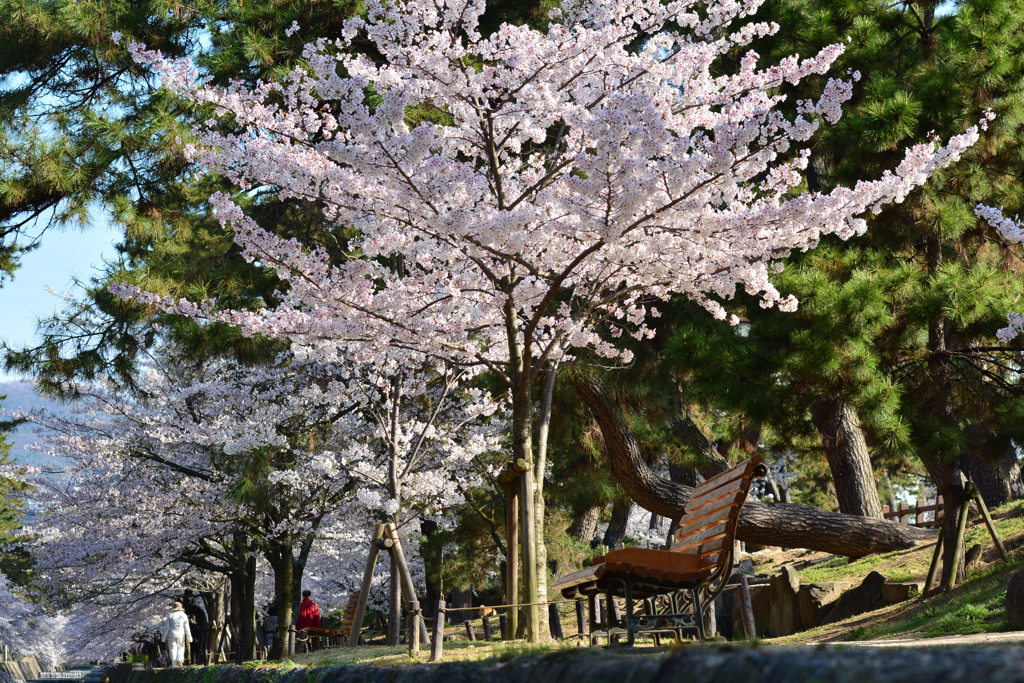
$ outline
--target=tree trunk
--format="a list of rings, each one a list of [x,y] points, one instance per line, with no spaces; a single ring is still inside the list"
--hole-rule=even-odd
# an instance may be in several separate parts
[[[548,562],[545,527],[545,504],[544,477],[546,470],[548,438],[553,401],[554,388],[558,365],[557,362],[548,364],[545,369],[541,395],[541,402],[536,432],[535,466],[531,473],[534,490],[534,523],[536,539],[536,568],[537,583],[536,598],[530,602],[545,603],[548,599]],[[546,641],[550,637],[549,618],[549,611],[545,606],[538,609],[539,639]]]
[[[832,513],[808,506],[789,504],[765,504],[748,500],[741,513],[737,535],[740,540],[757,544],[810,549],[858,558],[870,553],[909,548],[933,538],[933,534],[925,530],[875,519]],[[642,508],[674,520],[683,515],[693,489],[659,477],[651,470],[642,457],[633,434],[598,380],[575,378],[573,384],[599,424],[615,479]]]
[[[633,501],[629,500],[616,502],[613,506],[611,520],[602,540],[602,544],[606,546],[611,550],[618,550],[623,548],[623,543],[631,510],[633,506]]]
[[[438,584],[434,579],[441,576],[439,572],[441,561],[428,563],[423,550],[430,542],[430,538],[440,529],[437,522],[432,520],[420,519],[420,533],[424,540],[421,546],[421,557],[424,561],[425,593],[420,605],[421,610],[427,618],[432,618],[436,609],[437,601],[444,597],[444,586]]]
[[[1017,447],[1008,439],[997,438],[981,425],[970,425],[967,430],[967,436],[962,464],[968,477],[976,484],[987,506],[996,507],[1024,496],[1024,483],[1017,457]]]
[[[401,622],[401,593],[399,577],[399,570],[394,555],[389,553],[390,560],[389,577],[389,587],[388,618],[386,636],[386,645],[399,645]]]
[[[525,611],[529,642],[539,642],[547,638],[540,628],[540,610],[537,605],[539,589],[537,554],[538,544],[544,541],[537,535],[536,520],[537,510],[534,503],[535,486],[532,473],[535,465],[533,445],[533,397],[530,376],[531,364],[530,349],[525,347],[521,339],[518,324],[518,312],[514,298],[510,293],[505,303],[504,314],[509,352],[508,375],[511,386],[512,419],[511,434],[513,459],[525,470],[521,480],[522,484],[519,504],[522,557],[523,588],[528,606]]]
[[[958,462],[962,454],[951,453],[947,444],[927,442],[918,455],[936,486],[938,493],[944,497],[945,512],[941,532],[943,536],[943,562],[942,585],[947,587],[961,582],[965,576],[963,560],[965,555],[963,542],[956,544],[957,519],[964,492],[963,476]],[[928,418],[935,424],[955,424],[956,416],[953,403],[954,381],[947,351],[947,339],[948,327],[941,311],[937,311],[929,323],[927,347],[929,352],[927,381],[918,390],[923,392],[924,400],[918,412],[925,418],[926,429],[930,432],[936,428],[927,426]],[[929,276],[935,276],[943,264],[943,252],[940,238],[933,235],[927,239],[927,263]],[[953,557],[959,557],[960,561],[954,566]]]
[[[289,627],[294,623],[297,616],[295,583],[294,578],[295,565],[293,561],[291,542],[278,542],[264,554],[274,573],[275,600],[278,616],[278,621],[273,644],[269,655],[270,659],[282,659],[286,653]]]
[[[255,587],[257,574],[256,557],[250,552],[247,540],[243,534],[237,532],[234,536],[235,552],[242,564],[230,575],[232,615],[231,623],[234,636],[235,662],[240,665],[247,660],[252,661],[255,657],[256,638],[255,627],[256,616],[255,603]]]
[[[837,495],[840,511],[845,514],[882,519],[882,512],[873,470],[858,415],[853,407],[836,399],[826,399],[813,404],[811,412],[813,421],[819,432],[831,473]]]
[[[582,543],[590,543],[596,533],[596,529],[603,506],[594,505],[588,508],[575,518],[573,522],[567,530],[567,533],[576,540]]]
[[[669,427],[672,434],[681,440],[689,449],[695,461],[687,464],[701,473],[706,479],[729,469],[729,463],[719,452],[703,432],[693,421],[682,407],[676,417],[671,420]]]

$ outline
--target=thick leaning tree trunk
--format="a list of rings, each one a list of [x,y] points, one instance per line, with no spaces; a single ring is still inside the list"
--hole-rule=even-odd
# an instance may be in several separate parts
[[[992,507],[999,506],[1024,496],[1024,481],[1017,458],[1016,447],[1013,443],[1006,440],[987,438],[988,434],[984,427],[973,425],[968,428],[968,438],[965,446],[962,464],[966,474],[977,486],[987,506]]]
[[[596,533],[597,525],[604,506],[594,505],[588,508],[575,518],[573,522],[565,532],[577,541],[584,543],[590,543]]]
[[[740,540],[758,544],[810,549],[858,558],[866,554],[909,548],[933,538],[933,534],[925,530],[876,519],[833,513],[809,506],[782,503],[768,504],[748,501],[741,512],[737,536]],[[664,479],[653,472],[642,457],[635,437],[598,380],[577,378],[572,383],[600,426],[614,477],[640,506],[651,512],[674,519],[684,514],[693,489]]]
[[[845,514],[882,519],[883,515],[866,442],[856,410],[851,406],[834,398],[814,403],[811,412],[813,421],[820,435],[837,495],[840,511]]]

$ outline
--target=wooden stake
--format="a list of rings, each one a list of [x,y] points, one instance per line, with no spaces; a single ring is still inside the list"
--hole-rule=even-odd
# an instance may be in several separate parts
[[[744,629],[747,640],[755,640],[757,637],[748,577],[744,574],[740,574],[740,603]]]
[[[540,631],[540,614],[537,602],[539,588],[536,561],[537,544],[534,513],[534,493],[533,480],[530,470],[533,464],[517,460],[516,466],[524,471],[519,477],[520,485],[520,507],[522,546],[522,568],[525,586],[526,610],[526,617],[528,628],[528,640],[533,643],[541,642],[545,637]]]
[[[493,631],[488,617],[482,617],[482,621],[484,633],[484,641],[489,642],[493,641]]]
[[[559,611],[556,604],[552,603],[548,605],[549,613],[548,615],[549,627],[551,637],[557,641],[563,640],[564,636],[561,624]]]
[[[991,536],[993,539],[1003,561],[1009,564],[1009,557],[1002,540],[1000,536],[995,528],[989,512],[980,492],[972,482],[967,485],[973,488],[974,497],[977,502],[985,523]]]
[[[437,605],[431,651],[430,662],[436,662],[441,661],[443,652],[443,645],[445,622],[445,612],[446,604],[444,600],[439,600]]]
[[[575,602],[575,607],[578,635],[587,635],[586,625],[585,610],[584,600],[578,598]]]
[[[518,579],[519,567],[519,480],[520,474],[507,486],[506,509],[506,598],[505,603],[511,605],[518,605],[519,597]],[[518,609],[513,607],[507,609],[510,633],[515,634],[518,628]]]
[[[970,489],[974,485],[969,482],[964,490],[959,512],[955,545],[952,551],[951,567],[944,567],[942,587],[944,591],[950,590],[956,586],[956,579],[961,557],[961,549],[963,544],[971,497]]]
[[[499,629],[502,642],[510,640],[509,635],[509,629],[508,618],[506,614],[499,614]]]
[[[943,546],[944,536],[942,527],[940,525],[938,538],[931,562],[922,597],[926,595],[931,591],[936,579],[937,574],[941,559]]]
[[[471,620],[465,620],[464,625],[466,629],[468,638],[471,641],[476,641],[475,629],[472,624]]]
[[[410,601],[416,599],[415,589],[402,546],[397,531],[397,527],[392,523],[387,525],[387,539],[393,542],[389,551],[395,559],[395,563],[398,567],[402,590],[405,594],[407,600]],[[423,619],[419,619],[422,642],[430,639]]]
[[[348,646],[353,647],[358,646],[362,622],[365,614],[367,599],[368,598],[379,551],[378,541],[383,538],[385,531],[385,525],[378,523],[370,541],[367,561],[365,567],[360,591],[354,614]]]

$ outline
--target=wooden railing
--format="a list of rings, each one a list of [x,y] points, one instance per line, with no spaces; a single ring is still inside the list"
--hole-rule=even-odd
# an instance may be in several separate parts
[[[936,500],[930,503],[923,500],[917,500],[915,507],[910,507],[908,503],[902,501],[896,509],[892,509],[887,504],[882,507],[884,518],[895,520],[902,524],[906,524],[918,527],[937,527],[937,521],[942,519],[944,512],[943,496],[938,496]]]

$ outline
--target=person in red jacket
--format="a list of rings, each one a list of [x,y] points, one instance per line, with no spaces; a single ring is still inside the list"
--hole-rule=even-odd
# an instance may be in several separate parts
[[[303,599],[300,606],[298,620],[296,626],[297,631],[312,627],[317,628],[321,628],[322,624],[320,612],[317,604],[311,600],[311,590],[304,590],[302,593]]]

